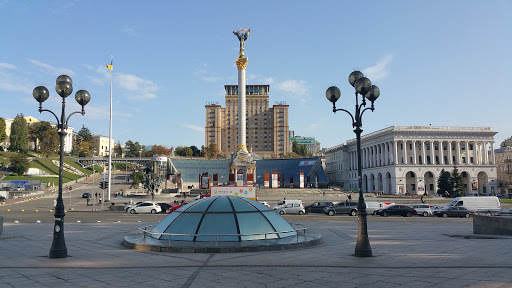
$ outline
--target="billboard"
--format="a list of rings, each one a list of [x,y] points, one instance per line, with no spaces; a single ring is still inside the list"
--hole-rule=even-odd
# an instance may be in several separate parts
[[[248,198],[253,200],[257,200],[256,192],[256,188],[253,186],[211,186],[210,190],[211,196],[234,196]]]

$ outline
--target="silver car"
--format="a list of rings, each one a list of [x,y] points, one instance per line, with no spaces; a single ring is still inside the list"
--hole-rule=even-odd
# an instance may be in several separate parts
[[[420,215],[425,217],[434,215],[430,206],[431,205],[426,204],[413,204],[408,206],[416,210],[417,215]]]
[[[305,210],[303,205],[302,204],[294,203],[289,203],[291,204],[286,204],[285,206],[280,208],[276,210],[278,213],[282,215],[287,214],[297,214],[301,215],[305,214]]]
[[[135,206],[128,208],[130,213],[132,214],[141,213],[149,213],[154,214],[159,213],[162,211],[160,205],[157,204],[153,202],[145,202],[137,204]]]

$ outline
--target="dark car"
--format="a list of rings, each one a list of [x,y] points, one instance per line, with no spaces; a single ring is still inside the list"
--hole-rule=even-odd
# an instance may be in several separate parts
[[[340,202],[335,205],[326,207],[323,210],[324,213],[330,216],[332,216],[335,214],[347,214],[353,216],[357,215],[357,203],[355,202]]]
[[[417,214],[416,210],[408,206],[404,205],[394,205],[390,206],[386,207],[388,208],[381,209],[376,211],[376,214],[385,217],[387,217],[391,215],[397,215],[406,217],[410,217]]]
[[[82,198],[91,198],[91,194],[92,193],[87,192],[83,193]]]
[[[435,209],[434,214],[439,217],[445,217],[443,218],[450,217],[463,217],[467,218],[472,217],[470,216],[474,214],[474,211],[468,210],[467,208],[460,206],[448,206],[440,210],[436,210]]]
[[[333,206],[335,205],[331,202],[322,201],[318,202],[315,202],[309,205],[304,207],[306,212],[307,213],[322,213],[324,208],[329,206]]]
[[[0,202],[5,202],[6,200],[6,198],[5,197],[0,195]]]
[[[157,203],[157,205],[159,205],[161,207],[162,211],[166,211],[171,207],[173,206],[169,203]]]

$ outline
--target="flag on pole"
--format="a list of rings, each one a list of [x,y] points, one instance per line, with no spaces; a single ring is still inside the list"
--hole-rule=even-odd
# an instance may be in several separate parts
[[[109,70],[113,71],[113,60],[111,60],[111,64],[109,65],[110,64],[106,64],[106,66]]]

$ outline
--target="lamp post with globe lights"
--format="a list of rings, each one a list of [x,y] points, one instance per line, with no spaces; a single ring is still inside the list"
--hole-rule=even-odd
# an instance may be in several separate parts
[[[58,126],[58,132],[60,139],[60,154],[59,177],[59,191],[54,215],[55,219],[53,234],[53,242],[49,254],[49,258],[67,258],[67,249],[65,244],[64,231],[64,217],[65,215],[62,195],[63,191],[63,173],[64,151],[64,139],[67,134],[68,124],[69,118],[74,114],[79,113],[83,115],[85,114],[84,106],[90,101],[90,94],[85,90],[79,90],[75,95],[75,100],[82,106],[82,110],[71,113],[66,119],[65,109],[66,99],[73,91],[72,80],[68,75],[61,75],[56,80],[56,91],[62,98],[62,110],[60,118],[53,112],[51,110],[43,109],[42,104],[49,96],[49,92],[47,88],[43,86],[36,87],[33,91],[33,96],[39,103],[39,112],[42,113],[44,111],[49,112],[55,116]]]
[[[367,230],[367,216],[366,205],[364,199],[362,187],[362,164],[361,149],[362,117],[365,111],[369,110],[374,111],[374,101],[380,96],[380,91],[378,87],[372,84],[370,80],[364,76],[363,72],[355,71],[349,75],[349,82],[355,89],[356,104],[355,105],[355,115],[344,109],[337,109],[335,104],[341,95],[340,89],[334,86],[328,88],[326,92],[326,98],[333,103],[333,112],[343,111],[350,115],[352,119],[352,126],[356,135],[357,145],[357,160],[359,196],[357,208],[358,220],[358,236],[355,251],[355,257],[371,257],[372,253]],[[366,100],[371,101],[371,107],[366,107]],[[358,94],[362,96],[360,105],[358,95]]]

